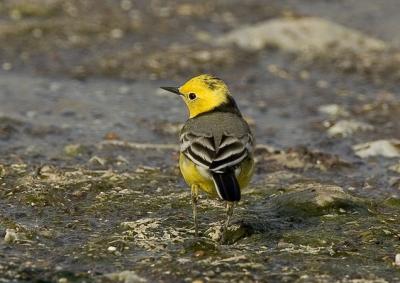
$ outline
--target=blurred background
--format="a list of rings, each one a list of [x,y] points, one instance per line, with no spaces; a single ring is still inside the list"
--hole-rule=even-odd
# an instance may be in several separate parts
[[[241,27],[276,18],[294,19],[298,17],[314,16],[326,19],[388,42],[391,46],[399,46],[400,40],[398,32],[397,2],[388,0],[379,3],[367,0],[362,2],[358,1],[259,1],[251,0],[244,3],[237,1],[107,1],[10,0],[2,0],[0,8],[1,30],[0,36],[2,41],[0,59],[4,71],[17,71],[34,74],[71,77],[80,79],[103,76],[108,78],[138,80],[143,79],[185,79],[201,72],[235,73],[244,68],[253,68],[260,64],[258,54],[237,50],[230,46],[215,47],[215,43],[227,32]]]
[[[192,1],[126,0],[0,0],[0,177],[4,183],[0,195],[0,235],[12,240],[10,228],[30,240],[16,247],[0,241],[0,271],[5,270],[4,280],[20,276],[29,280],[60,280],[69,276],[75,280],[127,269],[136,263],[143,277],[170,282],[184,278],[216,278],[219,272],[199,264],[192,263],[193,251],[215,256],[212,260],[251,255],[253,262],[244,260],[252,271],[243,276],[243,265],[221,266],[226,282],[238,278],[244,282],[268,278],[274,282],[290,282],[308,274],[318,282],[331,282],[345,277],[390,280],[399,276],[393,260],[398,248],[398,220],[386,219],[387,215],[396,215],[400,197],[400,16],[398,0],[247,0]],[[188,117],[183,102],[158,87],[163,86],[178,86],[199,73],[209,73],[221,78],[226,82],[255,134],[259,147],[256,152],[257,170],[241,216],[251,229],[238,238],[254,233],[240,249],[232,248],[210,252],[202,245],[194,247],[187,243],[184,229],[164,236],[164,227],[190,227],[188,196],[178,170],[175,146],[180,128]],[[344,193],[354,195],[363,203],[384,201],[386,212],[376,218],[346,218],[322,228],[306,224],[308,220],[292,218],[293,214],[272,218],[268,199],[287,191],[288,183],[302,187],[303,182],[310,183],[327,199],[322,183],[338,186]],[[135,246],[137,231],[119,228],[122,221],[140,221],[146,215],[157,223],[139,237],[152,242]],[[173,270],[182,262],[161,258],[188,257],[196,274]],[[351,258],[346,263],[331,261],[331,251]],[[172,240],[175,236],[190,247],[181,253]],[[307,238],[317,240],[323,248],[308,249]],[[338,228],[351,221],[358,223],[359,230]],[[357,250],[358,243],[345,242],[350,238],[367,245],[362,252]],[[258,220],[248,220],[251,208],[253,215],[263,214]],[[157,263],[154,270],[149,270],[148,258]],[[268,261],[274,271],[260,268]],[[165,196],[180,196],[176,204]],[[166,244],[161,248],[154,239],[162,239]],[[216,212],[206,221],[218,221]],[[257,249],[261,245],[265,246],[265,254]],[[337,249],[327,247],[332,240]],[[327,281],[319,281],[324,273]],[[294,259],[292,250],[299,251]],[[390,209],[385,206],[390,199]]]
[[[95,141],[111,132],[118,133],[123,140],[175,142],[176,134],[186,114],[181,103],[158,89],[158,85],[179,85],[192,76],[205,72],[221,77],[227,82],[252,124],[259,120],[257,133],[261,142],[279,146],[293,146],[310,143],[320,147],[322,133],[343,117],[326,116],[319,107],[328,106],[328,110],[357,115],[376,126],[375,132],[369,131],[367,135],[397,135],[400,126],[393,120],[399,113],[397,91],[400,57],[398,49],[400,38],[396,31],[399,24],[396,1],[331,1],[202,1],[114,1],[2,0],[0,4],[0,62],[3,86],[1,111],[4,115],[33,122],[31,126],[4,124],[2,134],[5,140],[12,137],[12,128],[38,127],[37,132],[58,131],[60,136],[48,135],[34,147],[35,141],[30,140],[32,152],[49,152],[45,142],[53,140],[52,148],[65,144],[67,140]],[[16,148],[22,137],[18,137],[16,141],[5,143],[2,149],[7,151],[9,146]],[[359,124],[353,124],[348,127],[364,128]],[[164,105],[171,106],[166,113]]]
[[[260,143],[280,148],[306,145],[335,154],[347,154],[353,145],[373,140],[397,138],[400,131],[398,91],[400,55],[399,51],[400,37],[396,30],[399,25],[397,1],[321,1],[200,1],[114,1],[2,0],[0,4],[0,21],[1,111],[3,115],[0,134],[3,156],[23,155],[33,162],[58,158],[68,144],[92,144],[108,138],[142,142],[175,143],[181,125],[186,118],[186,112],[181,102],[158,89],[160,85],[180,85],[189,78],[204,72],[218,76],[226,81],[254,130]]]

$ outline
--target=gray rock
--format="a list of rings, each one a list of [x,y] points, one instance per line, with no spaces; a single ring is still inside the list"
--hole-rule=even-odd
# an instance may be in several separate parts
[[[292,185],[288,188],[288,192],[277,196],[271,200],[273,208],[279,215],[296,216],[319,216],[332,213],[359,210],[365,210],[364,204],[358,199],[345,192],[342,188],[334,185],[328,185],[317,183],[310,183],[308,184],[296,184]]]
[[[219,223],[216,225],[211,225],[211,227],[205,231],[205,235],[210,238],[214,241],[219,241],[223,238],[222,244],[233,244],[248,236],[252,235],[254,231],[252,226],[245,223],[231,223],[228,228],[223,235],[223,227],[224,223]]]
[[[333,48],[337,50],[351,50],[357,52],[364,52],[381,51],[386,48],[386,44],[381,40],[367,36],[357,31],[320,18],[310,17],[302,18],[282,18],[270,20],[250,26],[246,26],[232,31],[217,40],[217,44],[221,45],[234,44],[245,50],[255,51],[260,50],[268,46],[277,47],[285,51],[293,53],[322,53]]]

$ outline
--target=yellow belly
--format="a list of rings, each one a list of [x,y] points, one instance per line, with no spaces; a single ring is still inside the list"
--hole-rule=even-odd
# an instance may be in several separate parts
[[[181,153],[180,155],[179,162],[181,172],[186,182],[190,187],[193,185],[198,185],[201,190],[205,192],[209,195],[213,197],[217,197],[218,195],[215,188],[214,183],[210,176],[207,175],[206,172],[202,172],[197,165],[187,158]],[[240,173],[236,176],[239,183],[241,189],[244,189],[248,184],[253,174],[254,168],[254,163],[253,158],[249,157],[241,162],[240,166]]]

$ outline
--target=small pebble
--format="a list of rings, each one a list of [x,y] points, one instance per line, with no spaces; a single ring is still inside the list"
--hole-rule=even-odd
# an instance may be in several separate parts
[[[52,82],[49,86],[49,90],[54,92],[60,90],[61,86],[61,84],[56,82]]]
[[[113,29],[112,31],[111,29],[110,36],[114,39],[118,39],[122,38],[124,34],[122,30],[120,29]]]
[[[36,38],[41,38],[43,35],[43,31],[41,29],[37,28],[35,28],[32,32],[33,37]]]
[[[310,73],[308,71],[304,70],[303,70],[301,71],[300,71],[299,75],[301,79],[306,80],[310,78]]]
[[[113,246],[110,246],[106,249],[110,252],[114,252],[118,249],[117,248]]]
[[[88,162],[93,165],[99,165],[104,166],[107,162],[108,161],[104,159],[97,156],[92,156],[94,157],[90,158]]]
[[[195,252],[194,251],[194,256],[197,257],[201,257],[205,255],[205,251],[203,250],[199,250]]]
[[[132,7],[132,2],[129,0],[122,0],[120,3],[121,8],[126,11],[130,10]]]
[[[323,114],[326,114],[332,116],[342,116],[346,117],[349,116],[349,112],[342,106],[337,104],[328,104],[324,105],[320,105],[322,106],[318,107],[318,111]]]
[[[36,112],[38,111],[30,110],[32,111],[28,111],[24,114],[29,118],[32,119],[36,117],[38,113]]]
[[[2,68],[4,71],[8,71],[12,69],[12,64],[8,62],[6,62],[2,64]]]
[[[7,243],[12,243],[18,240],[18,236],[15,230],[16,229],[6,229],[6,234],[4,238],[4,241]]]
[[[80,144],[69,144],[64,147],[64,153],[69,156],[74,157],[80,155],[84,152],[84,147]]]
[[[9,14],[10,18],[16,21],[20,20],[22,17],[22,16],[21,12],[17,9],[13,9]]]
[[[395,259],[395,265],[400,266],[400,254],[396,254]]]
[[[121,86],[120,88],[119,86],[118,92],[121,94],[125,94],[129,93],[130,89],[131,91],[130,87],[126,86]]]
[[[204,272],[204,275],[208,277],[212,277],[215,276],[215,272],[213,270],[209,270],[209,271]]]
[[[318,82],[317,80],[317,87],[322,88],[327,88],[329,87],[329,83],[328,82],[323,80],[319,80]]]
[[[116,132],[110,131],[111,132],[107,132],[104,137],[105,140],[120,140],[120,138],[118,134]]]

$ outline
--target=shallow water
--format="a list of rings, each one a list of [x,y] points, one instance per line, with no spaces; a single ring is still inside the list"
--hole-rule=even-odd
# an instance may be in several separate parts
[[[242,7],[230,1],[195,3],[171,2],[167,4],[136,2],[126,11],[114,2],[105,1],[96,6],[91,2],[66,1],[65,7],[55,0],[55,7],[42,14],[32,8],[0,6],[2,26],[14,23],[17,29],[0,34],[8,43],[0,49],[1,62],[11,62],[12,70],[0,72],[0,233],[0,279],[4,281],[113,282],[191,282],[195,280],[224,282],[397,282],[400,276],[394,259],[399,250],[399,171],[395,170],[400,158],[375,157],[359,158],[351,147],[356,144],[383,139],[400,139],[400,97],[397,77],[387,75],[389,68],[383,68],[372,77],[357,69],[344,71],[328,60],[305,61],[300,57],[271,48],[255,52],[246,52],[235,47],[214,47],[207,42],[209,36],[218,36],[231,29],[274,17],[297,15],[321,16],[382,39],[396,46],[394,7],[385,5],[376,8],[374,1],[348,2],[352,9],[326,1],[266,1],[250,1]],[[235,211],[234,222],[225,245],[214,239],[224,218],[223,204],[203,197],[200,206],[201,238],[194,237],[188,191],[177,169],[177,153],[173,146],[186,115],[183,102],[159,89],[159,86],[180,84],[190,76],[204,71],[213,72],[225,80],[254,132],[259,148],[256,152],[257,170],[252,184],[244,193],[243,200]],[[78,36],[73,44],[45,25],[74,20],[68,5],[73,5],[79,14],[92,9],[95,16],[111,12],[109,21],[128,13],[132,20],[91,26],[91,20],[78,21],[60,33]],[[357,120],[372,126],[373,130],[356,130],[347,136],[328,136],[329,128],[341,120]],[[25,36],[24,24],[45,30],[40,40]],[[337,104],[342,112],[332,115],[321,113],[321,106]],[[29,14],[13,22],[9,16],[14,8]],[[110,29],[124,30],[123,37],[109,41]],[[147,16],[131,27],[141,7]],[[197,42],[188,44],[189,34],[194,34]],[[186,33],[176,33],[186,24]],[[380,22],[374,25],[370,24],[371,17]],[[155,36],[149,40],[147,34],[152,30]],[[169,47],[159,51],[161,43]]]

